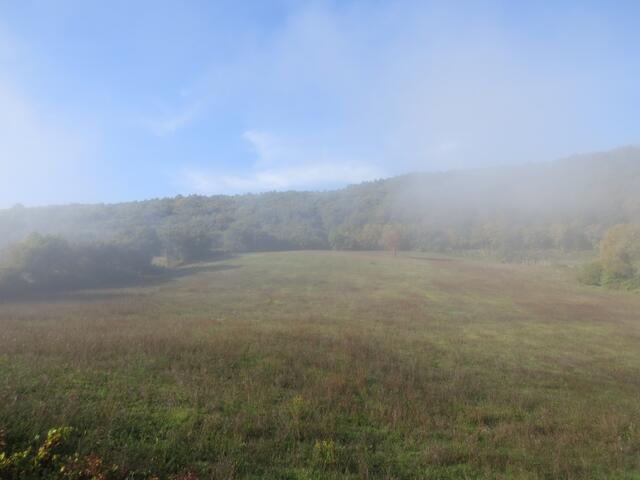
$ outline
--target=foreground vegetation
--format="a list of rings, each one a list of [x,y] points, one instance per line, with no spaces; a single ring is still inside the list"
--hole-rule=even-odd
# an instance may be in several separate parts
[[[0,304],[0,427],[5,429],[6,455],[22,451],[53,427],[72,427],[76,433],[67,448],[81,458],[118,466],[117,472],[140,472],[138,478],[192,473],[202,478],[337,478],[637,479],[640,474],[640,296],[577,285],[574,272],[559,268],[496,264],[404,253],[395,258],[389,253],[296,252],[255,254],[181,268],[181,274],[151,284],[119,289],[89,290]]]

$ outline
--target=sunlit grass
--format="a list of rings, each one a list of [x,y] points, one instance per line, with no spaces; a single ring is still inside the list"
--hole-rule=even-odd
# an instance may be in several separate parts
[[[547,267],[511,266],[430,256],[323,252],[251,254],[199,267],[194,273],[167,283],[120,290],[78,292],[63,298],[0,305],[0,424],[16,448],[53,426],[71,426],[81,432],[80,452],[96,452],[110,462],[164,474],[192,469],[206,478],[637,478],[640,462],[640,296],[579,286],[569,271]]]

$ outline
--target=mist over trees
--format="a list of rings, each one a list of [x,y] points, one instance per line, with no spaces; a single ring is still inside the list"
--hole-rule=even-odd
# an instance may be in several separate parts
[[[5,250],[0,259],[0,295],[63,290],[70,288],[86,287],[116,284],[153,272],[153,249],[145,243],[136,243],[130,240],[126,241],[79,243],[73,243],[61,237],[34,233],[22,241]]]
[[[168,267],[204,259],[214,251],[238,252],[299,249],[390,250],[418,250],[448,252],[472,251],[511,261],[536,261],[551,252],[598,251],[602,240],[601,259],[590,274],[595,278],[632,277],[637,250],[632,246],[638,237],[615,225],[640,223],[640,149],[631,147],[593,155],[578,156],[554,162],[511,167],[414,174],[360,184],[329,192],[289,192],[224,196],[189,196],[107,205],[77,205],[28,208],[20,206],[0,211],[0,247],[5,247],[2,271],[4,284],[20,282],[36,285],[85,283],[90,278],[108,279],[137,275],[149,268],[154,258],[162,258]]]

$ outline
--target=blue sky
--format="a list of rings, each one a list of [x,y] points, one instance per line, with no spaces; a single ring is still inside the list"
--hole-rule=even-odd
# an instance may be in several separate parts
[[[441,170],[548,160],[576,153],[640,143],[640,2],[386,1],[188,1],[0,0],[0,206],[80,202],[108,202],[195,193],[208,194],[297,189],[323,189],[418,170]]]

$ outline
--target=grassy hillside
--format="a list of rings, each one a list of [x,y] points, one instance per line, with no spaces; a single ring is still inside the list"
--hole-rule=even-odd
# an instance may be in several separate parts
[[[419,173],[357,185],[331,192],[287,192],[256,195],[169,198],[111,205],[76,205],[27,209],[20,206],[0,212],[0,247],[19,240],[32,232],[57,234],[76,240],[110,240],[143,228],[156,230],[165,244],[171,244],[174,238],[193,233],[207,236],[214,248],[230,251],[265,251],[299,249],[340,249],[373,250],[386,247],[390,226],[401,248],[447,251],[484,250],[512,255],[516,252],[548,250],[581,251],[594,248],[607,229],[618,223],[640,223],[640,148],[628,147],[598,154],[578,156],[554,162],[507,167],[437,173]]]
[[[163,475],[191,469],[205,478],[335,478],[637,479],[640,474],[640,296],[628,293],[604,291],[578,285],[570,271],[548,267],[501,265],[429,255],[328,252],[255,253],[184,268],[169,276],[125,289],[91,290],[0,304],[0,426],[5,428],[9,449],[26,445],[33,436],[55,426],[73,426],[81,435],[76,448],[83,453],[95,452],[107,461]]]

